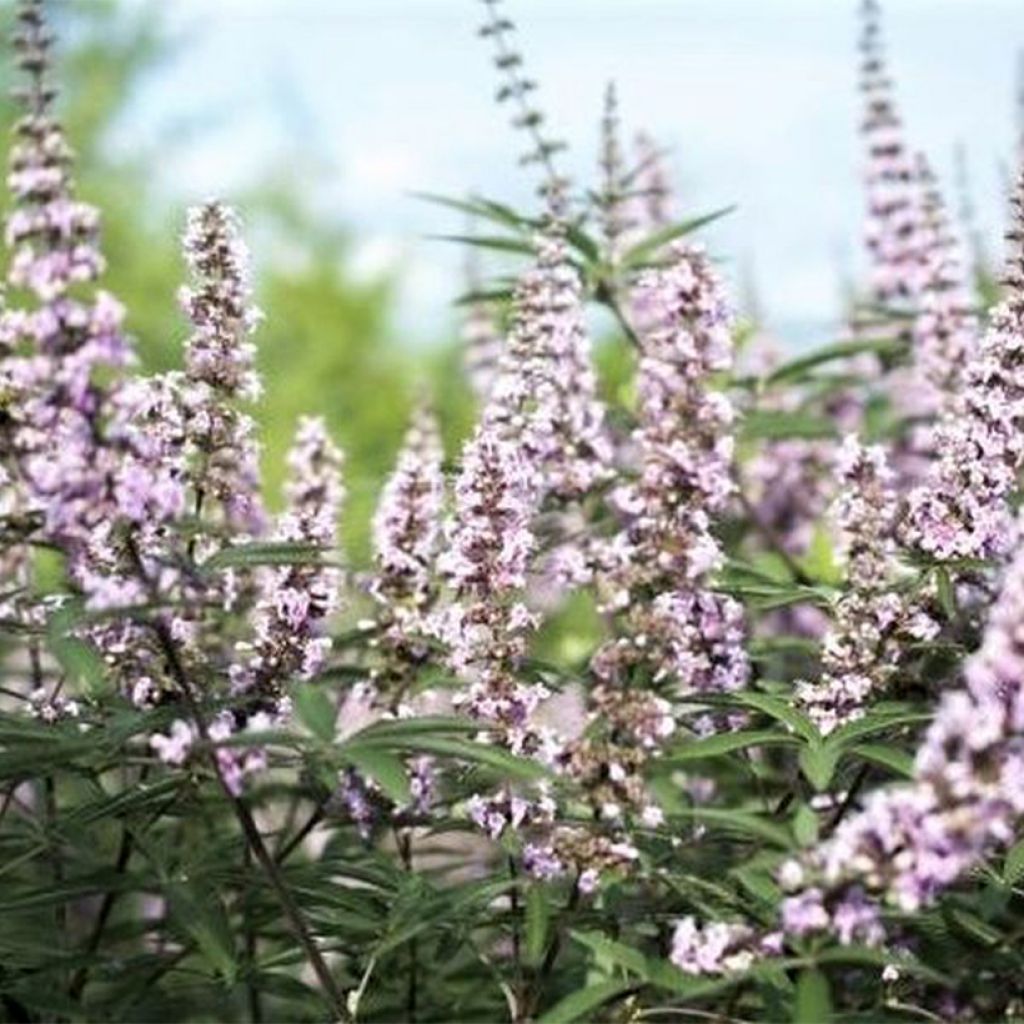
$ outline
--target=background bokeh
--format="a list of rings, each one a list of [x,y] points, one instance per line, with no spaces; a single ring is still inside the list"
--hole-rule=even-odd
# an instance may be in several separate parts
[[[517,144],[493,101],[494,79],[487,46],[475,36],[481,6],[474,0],[80,0],[53,4],[62,41],[63,108],[81,158],[81,191],[104,209],[110,286],[126,303],[147,364],[158,369],[176,364],[186,327],[173,311],[182,274],[177,245],[186,204],[215,193],[241,208],[258,270],[258,299],[268,318],[259,335],[266,394],[262,409],[268,478],[275,487],[292,427],[300,411],[323,412],[348,453],[349,510],[345,536],[354,560],[366,559],[368,511],[396,449],[412,395],[425,388],[435,394],[451,450],[469,423],[473,407],[459,374],[457,296],[465,285],[459,248],[428,237],[465,228],[458,215],[413,197],[416,189],[457,195],[474,190],[524,206],[533,202],[531,177],[516,165]],[[508,0],[553,130],[570,144],[565,164],[578,180],[592,180],[604,84],[618,82],[625,132],[646,129],[669,148],[684,214],[739,204],[707,237],[746,301],[786,345],[826,341],[842,319],[844,290],[857,273],[860,217],[855,0]],[[1014,98],[1018,51],[1024,40],[1024,6],[1017,0],[888,0],[885,7],[888,48],[912,144],[926,150],[953,193],[957,145],[967,154],[968,186],[983,244],[995,253],[1021,124]]]

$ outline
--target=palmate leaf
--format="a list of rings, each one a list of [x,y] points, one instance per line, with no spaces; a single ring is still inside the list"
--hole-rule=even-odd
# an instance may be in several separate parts
[[[184,932],[192,938],[202,956],[227,985],[233,984],[238,972],[238,966],[234,935],[225,906],[216,892],[209,887],[181,882],[172,882],[164,889],[171,917]]]

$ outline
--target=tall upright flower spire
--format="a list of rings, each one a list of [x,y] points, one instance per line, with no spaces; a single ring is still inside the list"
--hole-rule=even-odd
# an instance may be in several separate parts
[[[247,251],[240,235],[236,214],[219,202],[211,201],[190,210],[184,241],[185,254],[194,282],[181,291],[181,301],[194,330],[185,347],[188,438],[193,460],[192,483],[199,503],[216,502],[229,524],[252,534],[261,530],[264,517],[258,493],[259,472],[253,420],[239,408],[240,402],[257,398],[261,385],[254,367],[254,347],[248,339],[261,316],[252,305]]]
[[[613,261],[620,255],[623,245],[628,242],[636,226],[631,191],[620,134],[620,123],[617,94],[614,82],[609,82],[605,92],[604,107],[601,123],[601,142],[599,156],[601,183],[596,198],[598,218],[607,253]]]
[[[461,328],[461,340],[463,347],[463,366],[470,386],[479,402],[486,402],[498,371],[504,341],[499,330],[495,311],[486,300],[476,295],[480,290],[481,283],[477,253],[471,246],[466,258],[466,278],[467,290],[470,296]]]
[[[533,468],[539,493],[564,502],[580,498],[607,475],[612,452],[604,430],[604,409],[597,396],[597,381],[590,355],[590,344],[584,313],[581,281],[570,261],[564,235],[565,228],[555,204],[545,229],[537,236],[537,262],[521,277],[514,295],[513,322],[489,404],[483,412],[488,428],[521,444],[528,463]]]
[[[565,143],[548,134],[545,115],[533,99],[537,86],[536,82],[526,76],[523,70],[523,57],[515,45],[515,25],[502,11],[502,0],[482,0],[488,12],[484,23],[479,30],[479,34],[493,43],[494,53],[493,60],[502,81],[496,95],[499,103],[509,104],[513,111],[510,125],[526,137],[528,148],[520,157],[520,164],[538,166],[544,175],[538,191],[547,196],[564,192],[568,182],[556,164],[557,154],[565,148]]]
[[[379,620],[384,632],[377,643],[385,649],[387,664],[384,670],[403,676],[408,660],[417,661],[414,652],[420,650],[429,607],[436,594],[435,566],[439,551],[441,519],[444,498],[443,452],[435,416],[422,406],[415,412],[393,472],[385,485],[373,521],[374,573],[369,589],[380,607]]]
[[[467,685],[457,700],[488,732],[491,740],[518,754],[543,756],[549,736],[533,722],[533,713],[549,693],[542,683],[524,681],[520,670],[536,620],[521,599],[536,541],[530,526],[537,510],[537,493],[522,447],[494,429],[486,412],[463,451],[461,468],[455,484],[455,508],[447,529],[448,544],[437,564],[452,590],[452,602],[436,616],[436,631],[447,645],[450,666]],[[546,797],[525,797],[508,784],[493,793],[473,795],[467,806],[470,817],[495,840],[509,827],[550,819],[554,807]]]
[[[15,92],[24,112],[14,127],[16,141],[11,150],[8,185],[18,206],[7,222],[7,244],[13,251],[8,277],[11,284],[30,289],[42,303],[64,295],[72,283],[96,280],[104,266],[97,244],[99,218],[94,208],[73,199],[70,172],[72,154],[53,108],[56,92],[49,83],[50,54],[53,38],[45,22],[42,0],[21,0],[15,13],[17,28],[13,38],[17,66],[26,76],[26,84]]]
[[[977,339],[977,321],[973,311],[964,255],[960,243],[953,230],[935,175],[923,154],[917,156],[916,175],[922,194],[922,283],[918,310],[914,320],[912,339],[912,359],[922,380],[933,392],[930,404],[934,412],[942,411],[960,391],[964,371]]]
[[[1011,202],[1015,221],[1008,234],[1009,249],[1004,272],[1005,297],[992,313],[986,333],[966,355],[962,392],[936,426],[935,449],[939,454],[926,479],[910,493],[905,540],[908,545],[939,559],[984,558],[1005,553],[1012,542],[1012,523],[1007,503],[1024,461],[1024,417],[1021,412],[1024,395],[1024,373],[1019,356],[1024,348],[1024,171]]]
[[[304,416],[299,422],[287,461],[289,474],[285,486],[286,508],[277,523],[273,539],[307,545],[318,550],[323,561],[299,561],[291,565],[267,569],[260,586],[260,596],[254,615],[256,638],[252,657],[234,672],[236,688],[269,703],[276,710],[286,708],[285,682],[294,678],[309,678],[319,669],[330,646],[330,639],[322,635],[323,624],[339,607],[341,572],[331,561],[337,556],[338,522],[344,495],[341,473],[344,456],[331,440],[322,419]]]
[[[711,377],[729,368],[732,360],[731,313],[721,284],[700,248],[678,243],[671,250],[668,264],[641,277],[632,296],[642,348],[638,372],[638,425],[634,434],[639,476],[619,486],[610,498],[623,523],[621,529],[601,550],[598,588],[607,611],[616,617],[616,636],[599,648],[590,665],[599,682],[592,696],[594,718],[609,735],[626,741],[627,748],[610,757],[617,768],[617,801],[601,797],[607,803],[653,820],[657,813],[639,783],[641,767],[675,726],[668,697],[701,691],[727,691],[743,686],[748,675],[742,611],[736,602],[709,589],[708,574],[720,564],[722,553],[710,527],[732,493],[732,409],[726,397],[712,389]],[[585,774],[595,748],[577,759],[576,774]],[[635,681],[652,678],[653,688]]]
[[[656,678],[672,678],[680,692],[735,689],[745,683],[748,665],[742,648],[742,613],[737,603],[707,589],[707,576],[723,559],[710,525],[732,494],[733,411],[727,397],[711,388],[711,378],[732,366],[732,315],[720,281],[700,248],[679,243],[672,250],[668,266],[648,273],[636,285],[633,300],[642,347],[637,383],[639,424],[634,437],[640,460],[638,479],[619,488],[612,497],[626,523],[610,552],[610,567],[601,581],[610,608],[621,610],[627,619],[623,635],[598,652],[593,666],[600,676],[610,679],[636,658],[654,665]],[[644,595],[656,593],[653,603]]]
[[[534,617],[516,597],[526,584],[529,561],[536,544],[530,527],[537,500],[523,452],[513,443],[496,435],[484,420],[463,450],[462,466],[455,485],[455,511],[448,527],[448,545],[439,558],[439,568],[453,589],[455,601],[444,613],[442,633],[449,645],[452,666],[469,684],[468,709],[483,719],[491,720],[509,735],[509,744],[517,749],[522,743],[521,731],[528,711],[535,703],[532,689],[518,682],[515,670],[524,653]]]
[[[648,234],[668,226],[671,222],[673,214],[673,192],[664,153],[651,136],[643,131],[635,136],[634,149],[636,160],[635,170],[629,175],[630,189],[633,194],[636,226],[641,233]]]
[[[886,304],[914,299],[920,287],[918,190],[914,178],[914,163],[905,141],[903,129],[884,55],[880,19],[881,10],[878,0],[862,0],[861,89],[864,95],[865,110],[861,127],[867,151],[865,174],[867,198],[866,242],[871,261],[870,289],[874,302]]]
[[[712,388],[712,377],[732,366],[732,315],[720,281],[700,248],[676,244],[666,267],[648,272],[636,285],[633,298],[642,349],[637,380],[639,425],[634,436],[640,465],[638,478],[621,486],[612,496],[626,523],[613,548],[613,565],[603,581],[610,606],[648,614],[680,592],[703,591],[707,574],[721,563],[721,550],[711,531],[712,518],[723,510],[735,487],[731,475],[733,410],[726,396]],[[724,661],[683,658],[678,681],[683,689],[728,689],[740,684],[745,672],[731,653]],[[650,608],[640,597],[652,587],[662,594]],[[731,619],[730,603],[705,595]]]
[[[908,640],[925,640],[934,637],[938,626],[900,590],[895,536],[898,502],[884,449],[879,446],[864,447],[850,434],[840,449],[836,467],[841,486],[833,507],[833,516],[846,548],[848,587],[837,603],[834,624],[824,639],[822,650],[822,678],[816,682],[798,682],[795,696],[824,735],[861,716],[871,696],[891,681]]]

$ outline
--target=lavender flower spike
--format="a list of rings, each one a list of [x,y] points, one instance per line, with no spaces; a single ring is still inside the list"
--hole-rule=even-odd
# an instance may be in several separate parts
[[[819,683],[798,682],[795,697],[824,735],[861,716],[870,696],[890,682],[907,641],[929,639],[937,633],[938,626],[899,590],[899,570],[894,539],[898,505],[885,452],[880,446],[864,447],[851,435],[844,440],[836,463],[841,485],[832,513],[847,550],[848,588],[837,602],[835,624],[824,639],[822,654],[822,678]]]
[[[248,533],[259,533],[265,521],[259,498],[258,452],[252,419],[239,409],[239,403],[257,398],[262,388],[253,364],[255,349],[248,339],[261,317],[251,302],[248,253],[239,233],[238,217],[232,210],[213,200],[190,210],[184,240],[185,255],[193,277],[193,286],[182,289],[180,300],[194,328],[185,349],[189,446],[194,464],[192,482],[199,501],[215,501],[230,524]]]
[[[1024,344],[1024,171],[1013,196],[1014,225],[1008,236],[1010,247],[1004,274],[1006,296],[993,312],[988,329],[967,358],[961,397],[948,409],[936,428],[935,449],[939,454],[926,480],[908,496],[908,517],[904,543],[938,559],[976,559],[1003,555],[1012,548],[1014,529],[1006,500],[1017,485],[1017,478],[1024,461],[1024,365],[1020,359]]]
[[[713,375],[729,369],[732,361],[731,312],[721,284],[700,248],[676,244],[668,267],[647,273],[636,286],[633,299],[643,349],[637,379],[640,424],[633,437],[640,459],[639,477],[618,487],[611,497],[625,525],[604,551],[600,586],[608,609],[623,612],[623,636],[600,649],[592,667],[604,679],[625,673],[629,664],[640,661],[651,666],[656,678],[673,677],[680,692],[735,689],[745,684],[749,667],[743,649],[742,611],[737,603],[708,589],[706,576],[720,565],[723,553],[711,531],[712,518],[724,508],[735,487],[731,476],[733,408],[726,396],[711,389]]]
[[[442,615],[442,635],[449,645],[452,668],[470,683],[468,706],[471,713],[494,722],[507,732],[510,745],[520,747],[524,738],[522,731],[528,711],[536,704],[532,688],[518,682],[514,670],[525,653],[527,635],[533,624],[533,615],[514,597],[525,585],[528,566],[535,542],[530,526],[535,507],[535,495],[522,451],[499,437],[483,422],[465,448],[462,467],[455,486],[455,514],[448,528],[449,547],[442,554],[437,565],[454,590],[456,600]]]
[[[523,681],[520,669],[536,619],[519,598],[536,543],[530,525],[536,510],[537,492],[521,448],[495,431],[485,415],[463,452],[462,467],[456,483],[454,515],[448,526],[448,547],[439,558],[438,567],[451,586],[455,600],[436,617],[436,631],[448,646],[450,666],[469,685],[456,701],[485,726],[492,741],[518,754],[534,755],[549,760],[553,737],[534,723],[532,714],[549,694],[544,684]],[[469,817],[495,840],[509,827],[550,822],[555,806],[546,793],[523,795],[508,785],[491,794],[476,794],[466,803]]]
[[[527,465],[533,468],[539,493],[564,501],[578,499],[607,476],[612,453],[604,428],[604,409],[597,396],[597,382],[591,360],[579,275],[570,262],[561,219],[553,212],[544,231],[537,237],[537,263],[521,277],[514,296],[513,324],[484,415],[488,429],[522,446]]]
[[[866,182],[868,205],[866,228],[866,242],[871,260],[871,294],[876,303],[915,300],[922,284],[919,257],[920,236],[919,211],[920,191],[915,181],[913,162],[905,142],[902,122],[896,106],[892,81],[887,71],[881,40],[879,0],[862,0],[863,28],[861,43],[861,89],[864,95],[865,109],[862,131],[867,150]]]
[[[912,342],[913,360],[923,385],[933,390],[929,412],[942,412],[961,390],[963,374],[976,346],[978,326],[974,313],[962,247],[954,232],[933,172],[923,155],[919,155],[916,174],[922,189],[922,210],[924,245],[922,252],[923,280],[919,309],[914,321]]]
[[[444,499],[443,454],[436,418],[422,407],[415,413],[393,472],[384,487],[373,523],[373,538],[376,572],[371,584],[371,593],[380,604],[389,629],[394,631],[394,640],[409,639],[423,628],[423,617],[435,589],[433,569],[439,546],[442,507]]]
[[[340,570],[330,565],[300,562],[267,570],[260,582],[261,595],[254,613],[256,632],[255,651],[246,664],[236,667],[234,678],[236,689],[254,693],[261,702],[269,699],[271,708],[279,712],[288,708],[282,685],[291,678],[309,678],[319,669],[330,646],[330,639],[321,635],[323,623],[339,608]],[[288,459],[289,476],[285,487],[286,509],[275,529],[275,540],[301,543],[321,550],[325,559],[335,557],[339,514],[344,496],[341,475],[343,456],[329,437],[322,419],[306,416],[300,420]]]

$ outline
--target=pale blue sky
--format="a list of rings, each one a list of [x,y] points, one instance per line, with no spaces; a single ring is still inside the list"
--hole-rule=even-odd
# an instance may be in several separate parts
[[[125,137],[182,116],[217,112],[215,124],[163,165],[162,178],[177,197],[233,193],[266,160],[281,160],[297,147],[312,149],[332,167],[314,200],[352,225],[359,240],[358,265],[367,271],[392,262],[402,267],[405,282],[401,324],[413,340],[440,337],[451,321],[450,300],[459,290],[458,255],[422,236],[463,225],[407,195],[414,188],[456,194],[472,188],[502,199],[528,200],[531,182],[515,164],[516,142],[492,102],[494,78],[487,47],[474,33],[481,11],[477,0],[164,0],[171,27],[187,30],[191,41],[137,96]],[[627,129],[644,128],[669,146],[685,209],[698,211],[736,202],[740,209],[709,238],[735,274],[750,266],[769,322],[796,337],[826,329],[838,310],[841,274],[859,259],[861,204],[855,80],[856,0],[507,0],[554,129],[572,145],[568,167],[582,178],[592,172],[603,85],[615,78]],[[1019,0],[886,0],[884,7],[888,49],[911,142],[929,153],[950,193],[953,146],[960,140],[968,146],[975,199],[994,248],[1003,208],[1001,173],[1013,151],[1015,65],[1024,40],[1024,4]]]

